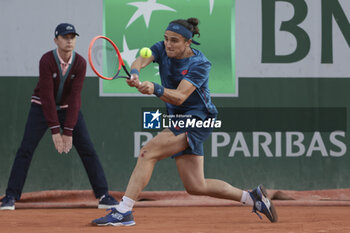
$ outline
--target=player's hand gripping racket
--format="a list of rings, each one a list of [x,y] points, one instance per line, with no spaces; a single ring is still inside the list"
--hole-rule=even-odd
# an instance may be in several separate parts
[[[131,76],[125,65],[118,48],[112,40],[107,37],[103,36],[95,36],[90,43],[88,51],[88,59],[91,67],[95,74],[101,78],[107,80],[111,80],[115,79],[122,78],[130,79]],[[119,75],[122,67],[125,72],[126,76]]]

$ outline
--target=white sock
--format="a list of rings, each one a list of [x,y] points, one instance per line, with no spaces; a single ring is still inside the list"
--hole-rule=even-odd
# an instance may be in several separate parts
[[[122,200],[119,204],[116,209],[121,213],[125,213],[132,210],[135,203],[135,201],[125,196],[123,196]]]
[[[240,202],[244,204],[245,205],[253,206],[254,204],[254,203],[250,195],[247,191],[243,191],[243,192]]]

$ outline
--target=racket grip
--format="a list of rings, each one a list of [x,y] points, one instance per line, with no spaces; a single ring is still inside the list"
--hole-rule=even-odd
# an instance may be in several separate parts
[[[130,80],[132,78],[132,74],[134,73],[131,73],[130,77],[128,79]],[[139,85],[143,84],[141,83],[143,82],[139,81]]]

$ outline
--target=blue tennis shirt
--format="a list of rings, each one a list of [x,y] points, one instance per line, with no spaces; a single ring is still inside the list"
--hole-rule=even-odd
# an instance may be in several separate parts
[[[165,88],[176,89],[181,81],[184,79],[195,85],[196,89],[182,105],[178,106],[166,103],[168,114],[173,115],[179,114],[196,116],[204,120],[209,116],[214,117],[218,114],[216,107],[211,101],[210,92],[208,85],[209,78],[209,74],[211,67],[210,61],[205,57],[203,53],[198,50],[192,48],[194,55],[188,58],[181,59],[169,58],[166,53],[164,43],[163,41],[155,43],[151,48],[155,60],[153,61],[159,63],[159,71],[161,79],[161,83]]]

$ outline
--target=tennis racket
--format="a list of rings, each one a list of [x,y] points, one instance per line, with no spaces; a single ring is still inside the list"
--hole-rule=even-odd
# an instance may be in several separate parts
[[[106,80],[111,80],[120,78],[124,78],[129,79],[131,76],[125,65],[119,50],[115,44],[110,38],[103,36],[96,36],[91,40],[88,51],[88,59],[91,67],[95,74],[99,77]],[[127,75],[119,75],[122,67],[126,74]]]

